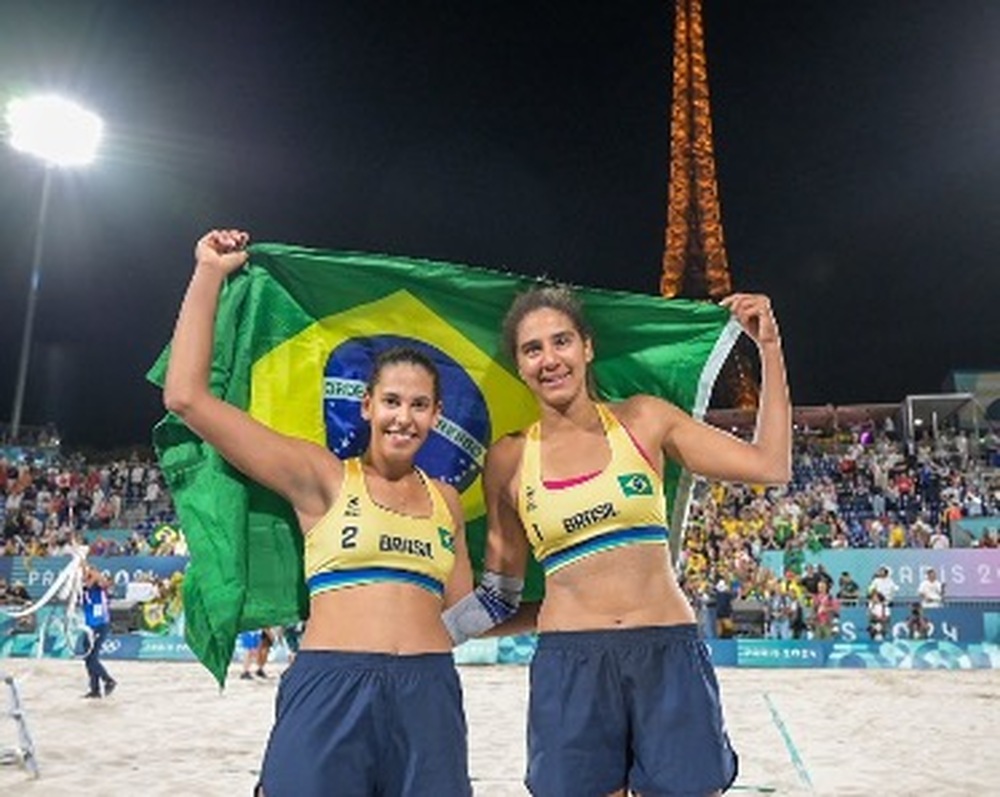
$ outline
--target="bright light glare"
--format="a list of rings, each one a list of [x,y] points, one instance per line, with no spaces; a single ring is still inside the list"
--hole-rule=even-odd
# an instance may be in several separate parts
[[[94,160],[103,132],[103,121],[95,114],[70,101],[54,95],[47,95],[24,99],[13,99],[8,105],[6,116],[11,146],[20,151],[39,157],[51,165],[62,166],[86,165]]]

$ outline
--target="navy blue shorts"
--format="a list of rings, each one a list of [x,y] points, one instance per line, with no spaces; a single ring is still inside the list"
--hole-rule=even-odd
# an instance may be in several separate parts
[[[467,767],[467,733],[460,682],[450,652],[402,656],[387,654],[302,650],[282,676],[277,696],[276,719],[264,757],[260,782],[266,797],[323,797],[333,794],[367,797],[425,797],[430,794],[466,797],[472,794]]]
[[[535,797],[602,797],[627,786],[646,797],[705,795],[730,786],[737,774],[737,759],[725,731],[716,676],[704,643],[699,639],[695,624],[600,631],[541,633],[531,666],[528,735],[528,770],[525,783]]]

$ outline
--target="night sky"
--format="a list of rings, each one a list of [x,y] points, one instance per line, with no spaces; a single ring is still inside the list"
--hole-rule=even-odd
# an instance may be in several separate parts
[[[673,3],[633,0],[574,2],[332,0],[322,4],[4,0],[0,5],[0,100],[38,90],[58,90],[102,114],[107,126],[104,148],[93,167],[55,174],[23,424],[57,423],[66,445],[108,447],[147,442],[162,405],[143,375],[168,338],[191,267],[193,242],[210,226],[245,226],[257,240],[438,258],[638,292],[658,293],[668,175]],[[1000,368],[1000,4],[994,0],[840,0],[705,0],[705,21],[717,164],[728,255],[736,289],[770,293],[782,326],[795,404],[886,402],[940,390],[950,369]],[[42,174],[38,162],[0,146],[0,418],[10,419]]]

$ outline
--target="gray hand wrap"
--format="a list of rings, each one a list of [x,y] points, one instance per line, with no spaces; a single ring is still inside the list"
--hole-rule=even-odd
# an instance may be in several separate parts
[[[474,590],[442,613],[442,619],[455,645],[461,644],[471,637],[478,636],[513,616],[519,606],[523,585],[523,579],[486,570],[483,574],[481,582]]]

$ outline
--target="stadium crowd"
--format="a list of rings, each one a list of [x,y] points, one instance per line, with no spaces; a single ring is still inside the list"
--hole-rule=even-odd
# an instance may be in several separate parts
[[[1000,547],[1000,471],[994,463],[995,434],[974,442],[961,430],[928,437],[908,449],[891,431],[866,424],[825,434],[796,430],[792,481],[785,487],[769,488],[701,482],[696,483],[685,534],[680,567],[684,589],[695,606],[714,608],[716,636],[733,636],[732,602],[746,600],[764,608],[765,634],[777,638],[835,638],[841,605],[867,604],[871,639],[884,636],[897,588],[886,568],[863,574],[842,572],[836,578],[821,566],[805,565],[806,552],[843,548],[951,548],[959,519],[997,517],[997,526],[966,542],[976,547]],[[929,569],[918,589],[921,599],[911,608],[910,635],[927,633],[922,609],[942,605],[941,583]],[[761,565],[763,552],[782,551],[783,570],[777,573]]]
[[[90,463],[81,456],[66,458],[50,456],[28,460],[0,456],[0,556],[39,556],[67,554],[82,541],[87,541],[92,556],[109,556],[146,554],[167,555],[184,553],[181,535],[156,535],[159,528],[176,525],[176,517],[159,468],[152,460],[138,455]]]
[[[876,639],[885,633],[896,589],[888,572],[830,574],[822,567],[805,563],[806,553],[839,548],[951,548],[957,521],[963,518],[997,517],[997,524],[967,544],[1000,548],[1000,468],[995,464],[996,435],[973,441],[961,430],[928,437],[908,450],[893,431],[868,424],[823,433],[797,428],[794,440],[793,479],[783,488],[769,488],[696,481],[680,558],[681,584],[696,608],[713,607],[716,635],[732,636],[732,602],[749,600],[765,608],[766,635],[779,638],[830,638],[837,635],[840,606],[868,604],[869,634]],[[134,454],[98,462],[56,456],[25,463],[0,454],[0,556],[63,555],[85,540],[91,556],[186,555],[186,546],[161,472],[151,457]],[[936,594],[924,601],[925,583],[921,583],[918,609],[940,605],[943,598],[937,579],[926,589]],[[763,553],[781,551],[783,572],[774,572],[762,565]],[[911,620],[915,635],[925,621],[915,607]]]

